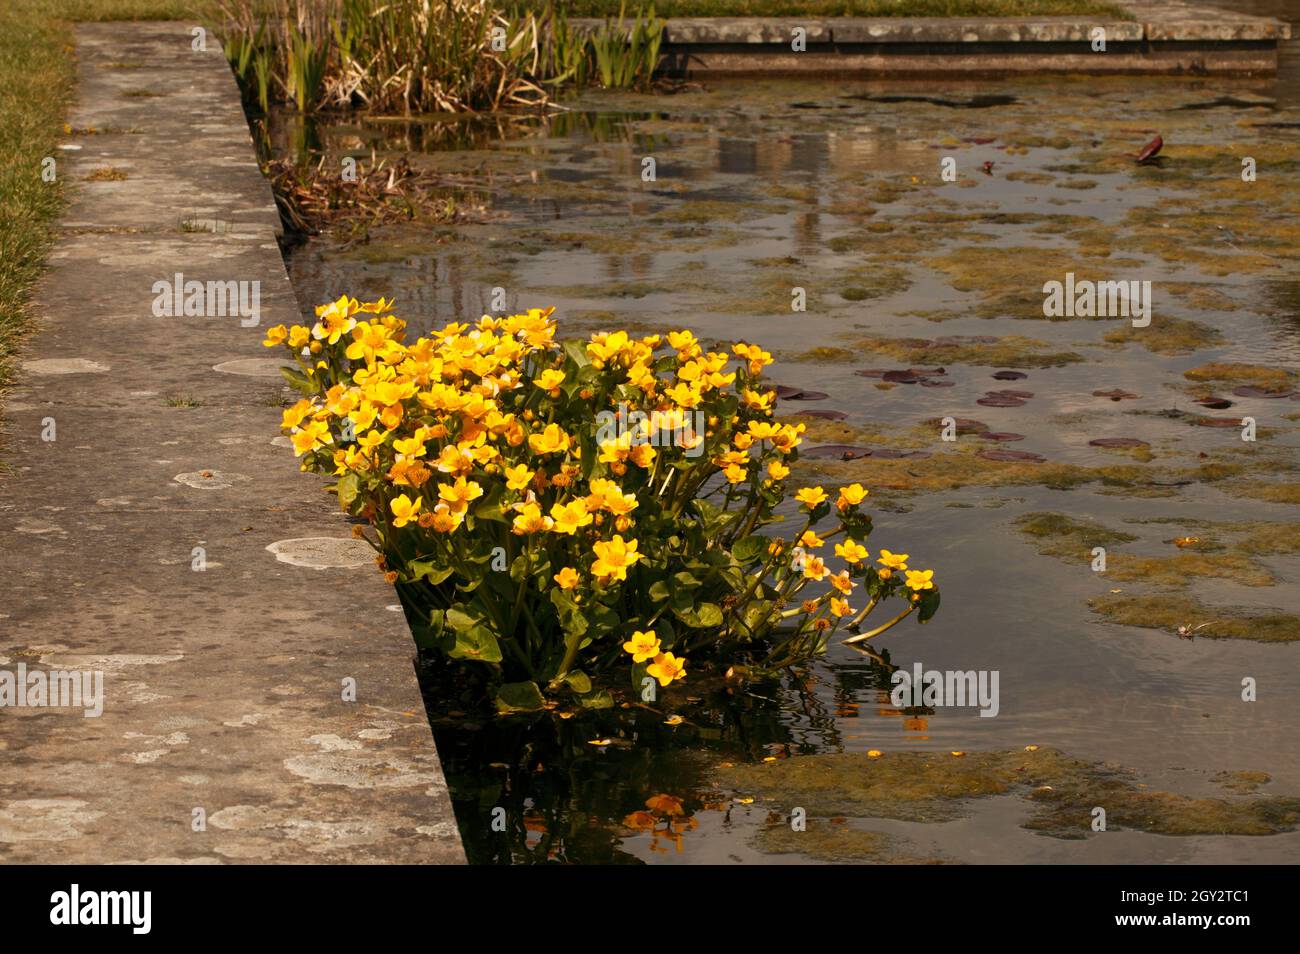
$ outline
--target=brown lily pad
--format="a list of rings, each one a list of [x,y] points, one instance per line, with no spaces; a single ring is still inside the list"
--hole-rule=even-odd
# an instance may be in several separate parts
[[[930,452],[922,451],[910,451],[893,448],[877,448],[872,450],[872,456],[881,459],[923,459],[931,456]]]
[[[1009,370],[999,370],[992,375],[993,379],[1006,381],[1017,380],[1022,380],[1028,377],[1027,373],[1019,371]]]
[[[845,420],[849,415],[845,412],[834,410],[800,410],[797,415],[833,421]]]
[[[977,456],[990,460],[1009,462],[1031,462],[1036,463],[1045,462],[1046,458],[1041,455],[1032,452],[996,449],[979,450]]]
[[[924,379],[919,382],[922,387],[937,388],[946,388],[955,386],[955,382],[944,380]]]
[[[986,392],[986,396],[995,397],[1009,397],[1021,399],[1029,399],[1034,397],[1034,392],[1020,390],[1002,389]]]
[[[1243,426],[1241,418],[1203,417],[1196,420],[1196,424],[1200,426],[1224,428],[1238,428]]]
[[[874,453],[870,447],[842,444],[828,444],[809,448],[801,452],[801,456],[817,459],[827,459],[850,460],[870,456]]]
[[[1271,389],[1250,385],[1244,385],[1234,388],[1232,393],[1237,396],[1242,397],[1267,398],[1283,398],[1287,397],[1291,394],[1290,390],[1285,388],[1279,389]]]
[[[1134,438],[1117,437],[1119,438],[1099,438],[1090,440],[1088,445],[1092,446],[1110,448],[1128,448],[1145,447],[1150,446],[1147,442]]]
[[[1026,436],[1011,432],[985,432],[977,435],[980,439],[999,442],[1011,442],[1023,440]]]
[[[921,375],[916,374],[909,370],[890,370],[885,372],[881,376],[884,381],[895,383],[917,383],[922,379]]]
[[[1234,402],[1222,397],[1214,396],[1210,396],[1195,402],[1209,409],[1219,410],[1226,409],[1232,406]]]
[[[1010,397],[998,396],[987,396],[976,400],[977,404],[988,407],[1000,407],[1005,408],[1022,406],[1027,402],[1022,399]]]
[[[1109,390],[1096,390],[1092,392],[1093,396],[1104,397],[1111,399],[1113,401],[1118,401],[1126,399],[1136,399],[1140,395],[1120,389],[1117,388]]]

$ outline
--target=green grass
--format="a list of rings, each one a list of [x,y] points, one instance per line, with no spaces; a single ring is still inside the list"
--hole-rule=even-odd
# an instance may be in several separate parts
[[[1105,16],[1111,19],[1133,19],[1130,15],[1115,4],[1101,0],[657,0],[654,5],[656,16],[663,17],[756,16],[876,17],[951,16],[971,16],[975,17],[1069,15]],[[559,5],[574,17],[618,17],[622,0],[559,0]],[[629,16],[634,15],[643,0],[627,0],[626,11]]]
[[[184,18],[203,23],[202,12],[214,8],[204,0],[4,0],[0,5],[0,387],[8,381],[14,350],[31,317],[29,295],[53,238],[53,225],[66,199],[60,174],[52,184],[42,180],[42,160],[52,156],[56,161],[56,172],[62,172],[56,145],[63,135],[63,120],[73,97],[75,73],[72,20],[166,19]]]

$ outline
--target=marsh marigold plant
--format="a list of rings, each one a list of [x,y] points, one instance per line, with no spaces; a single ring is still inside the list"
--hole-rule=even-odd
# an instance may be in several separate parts
[[[663,687],[688,679],[693,666],[727,665],[760,674],[809,660],[841,629],[867,639],[914,613],[923,622],[936,611],[940,595],[931,570],[911,569],[908,555],[867,549],[872,520],[862,509],[869,491],[857,484],[834,489],[802,487],[778,515],[805,426],[775,419],[776,394],[762,379],[772,356],[757,345],[737,342],[729,351],[708,351],[689,330],[636,338],[623,331],[595,334],[586,342],[557,342],[553,308],[453,325],[409,343],[389,300],[366,303],[345,297],[317,308],[315,325],[270,328],[265,345],[287,348],[298,364],[284,373],[306,397],[284,411],[283,426],[304,469],[333,476],[340,506],[369,525],[355,530],[376,548],[379,567],[398,589],[419,643],[455,659],[495,667],[502,709],[536,707],[547,691],[572,690],[586,705],[609,705],[609,693],[595,688],[590,677],[623,666],[639,690],[648,679]],[[903,607],[884,624],[863,633],[863,620],[879,603],[897,598]],[[794,533],[771,532],[784,521]]]

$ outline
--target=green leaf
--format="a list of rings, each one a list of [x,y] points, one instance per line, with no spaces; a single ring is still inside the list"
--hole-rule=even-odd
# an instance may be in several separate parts
[[[732,549],[732,555],[741,565],[747,565],[756,562],[764,556],[771,541],[768,537],[758,534],[754,534],[744,538],[736,543]]]
[[[437,585],[445,581],[456,569],[452,566],[439,567],[429,560],[415,560],[408,563],[407,568],[412,580],[426,580],[432,585]]]
[[[538,711],[543,708],[545,700],[541,691],[535,682],[504,683],[496,693],[495,702],[498,712],[505,714],[516,712]]]
[[[917,618],[919,623],[925,623],[933,616],[938,609],[940,604],[940,594],[937,588],[924,591],[919,604],[919,609]]]
[[[586,674],[579,670],[573,670],[565,675],[564,680],[573,691],[581,695],[591,692],[592,688],[592,684],[590,679]]]
[[[302,372],[292,367],[285,366],[278,369],[289,384],[301,393],[308,395],[315,394],[318,390],[316,381]]]
[[[485,626],[477,626],[465,632],[457,631],[455,635],[455,644],[449,653],[450,658],[471,660],[490,663],[500,663],[503,657],[496,637]]]
[[[355,472],[349,472],[339,479],[336,485],[336,492],[342,509],[347,510],[360,492],[359,477]]]
[[[722,610],[718,605],[711,603],[702,603],[688,611],[680,611],[674,610],[676,616],[692,628],[711,628],[721,625],[723,618]]]
[[[575,363],[578,368],[582,368],[587,366],[591,363],[586,351],[586,342],[579,340],[570,340],[563,343],[563,348],[567,357]]]
[[[599,690],[601,691],[580,696],[579,701],[584,708],[593,709],[601,709],[612,708],[614,704],[613,698],[608,690]]]

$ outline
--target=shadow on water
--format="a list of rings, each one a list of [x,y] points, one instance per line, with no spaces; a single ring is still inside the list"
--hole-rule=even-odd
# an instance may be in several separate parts
[[[561,706],[542,713],[501,716],[483,707],[485,687],[428,659],[419,664],[420,682],[469,861],[476,864],[597,863],[642,863],[669,849],[680,856],[693,854],[692,836],[703,814],[725,815],[732,795],[715,790],[711,777],[715,766],[840,751],[843,743],[837,720],[856,715],[858,700],[869,697],[888,707],[889,667],[887,658],[832,670],[792,672],[778,683],[739,687],[700,674],[688,690],[671,689],[651,704],[626,691],[614,708],[594,711]],[[905,718],[921,719],[932,709],[904,709]]]

